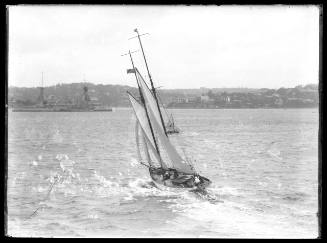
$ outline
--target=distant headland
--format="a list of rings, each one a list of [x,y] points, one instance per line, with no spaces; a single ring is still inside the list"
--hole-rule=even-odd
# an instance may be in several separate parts
[[[309,84],[304,86],[300,85],[293,88],[287,88],[271,89],[263,88],[259,89],[239,88],[206,88],[202,87],[198,89],[158,89],[158,93],[162,104],[168,108],[211,108],[215,109],[224,108],[303,108],[318,107],[319,103],[319,93],[317,84]],[[126,91],[128,91],[138,97],[138,90],[134,87],[119,85],[107,85],[87,83],[82,83],[60,84],[47,87],[42,87],[44,99],[41,100],[46,104],[71,104],[78,100],[83,88],[87,86],[90,99],[106,106],[115,107],[130,107]],[[40,102],[40,91],[41,87],[36,88],[9,87],[7,95],[9,108],[17,108],[36,105]]]

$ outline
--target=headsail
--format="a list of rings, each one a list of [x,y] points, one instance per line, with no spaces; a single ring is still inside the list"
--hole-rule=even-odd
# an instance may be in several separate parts
[[[139,134],[140,126],[138,122],[139,121],[136,121],[135,128],[136,143],[137,149],[137,153],[139,162],[141,163],[143,159],[142,158],[141,154],[140,143]]]
[[[153,162],[151,160],[150,155],[148,149],[147,141],[145,137],[146,136],[143,131],[141,127],[140,126],[138,121],[136,121],[135,128],[136,141],[137,149],[137,153],[139,161],[141,164],[143,161],[143,159],[141,155],[141,143],[143,144],[144,148],[145,155],[146,159],[146,161],[150,166],[154,166]],[[155,150],[154,147],[153,149]]]
[[[162,166],[163,168],[167,168],[167,165],[164,164],[160,156],[156,150],[155,148],[155,144],[152,137],[150,128],[146,116],[146,112],[142,105],[132,96],[129,94],[128,93],[129,98],[136,116],[137,120],[138,121],[140,126],[142,129],[143,135],[146,140],[148,146],[158,161]]]
[[[141,128],[142,140],[145,150],[146,158],[150,166],[154,166],[153,162],[151,160],[150,154],[149,154],[147,142],[146,138],[142,129]],[[154,154],[157,155],[157,153]],[[158,159],[159,161],[159,156]]]

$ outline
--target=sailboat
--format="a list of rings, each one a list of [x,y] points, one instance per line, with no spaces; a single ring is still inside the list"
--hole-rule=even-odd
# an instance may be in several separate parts
[[[174,119],[172,114],[171,114],[169,119],[166,125],[166,129],[168,134],[170,134],[179,133],[180,131],[180,130],[175,124]]]
[[[157,95],[158,99],[162,105],[164,112],[166,120],[168,120],[168,121],[165,126],[166,128],[167,135],[171,135],[173,134],[180,133],[180,129],[176,126],[173,115],[172,113],[168,114],[168,112],[164,106],[163,103],[158,95],[157,93]]]
[[[183,159],[169,139],[165,124],[163,119],[153,83],[148,68],[142,45],[140,41],[141,46],[152,88],[151,91],[137,68],[135,67],[130,50],[129,53],[133,69],[128,69],[126,73],[134,73],[138,87],[139,93],[139,98],[134,97],[131,93],[127,92],[136,118],[135,133],[138,158],[140,163],[147,166],[151,177],[154,183],[158,186],[164,186],[178,188],[196,189],[203,190],[212,183],[210,180],[200,175],[195,169],[192,163],[189,159]],[[140,36],[136,29],[139,39],[140,40]]]

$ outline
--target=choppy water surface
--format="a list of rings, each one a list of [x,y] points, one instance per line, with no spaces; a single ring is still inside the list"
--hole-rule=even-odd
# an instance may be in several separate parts
[[[96,237],[224,237],[313,238],[318,236],[317,208],[318,132],[318,120],[319,114],[317,109],[243,109],[241,110],[173,110],[176,122],[183,131],[180,135],[172,137],[173,142],[189,156],[196,160],[195,166],[201,174],[211,179],[213,183],[206,197],[189,192],[163,191],[152,186],[147,170],[136,162],[136,150],[134,134],[135,119],[132,110],[118,110],[114,112],[72,113],[9,113],[8,122],[8,234],[13,236]],[[47,193],[52,182],[58,179],[48,197]],[[29,217],[38,207],[40,208],[33,216]]]

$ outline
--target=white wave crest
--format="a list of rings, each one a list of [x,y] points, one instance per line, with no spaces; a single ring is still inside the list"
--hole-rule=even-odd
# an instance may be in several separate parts
[[[132,157],[130,165],[133,167],[137,166],[138,164],[138,163],[137,159],[133,158]]]

